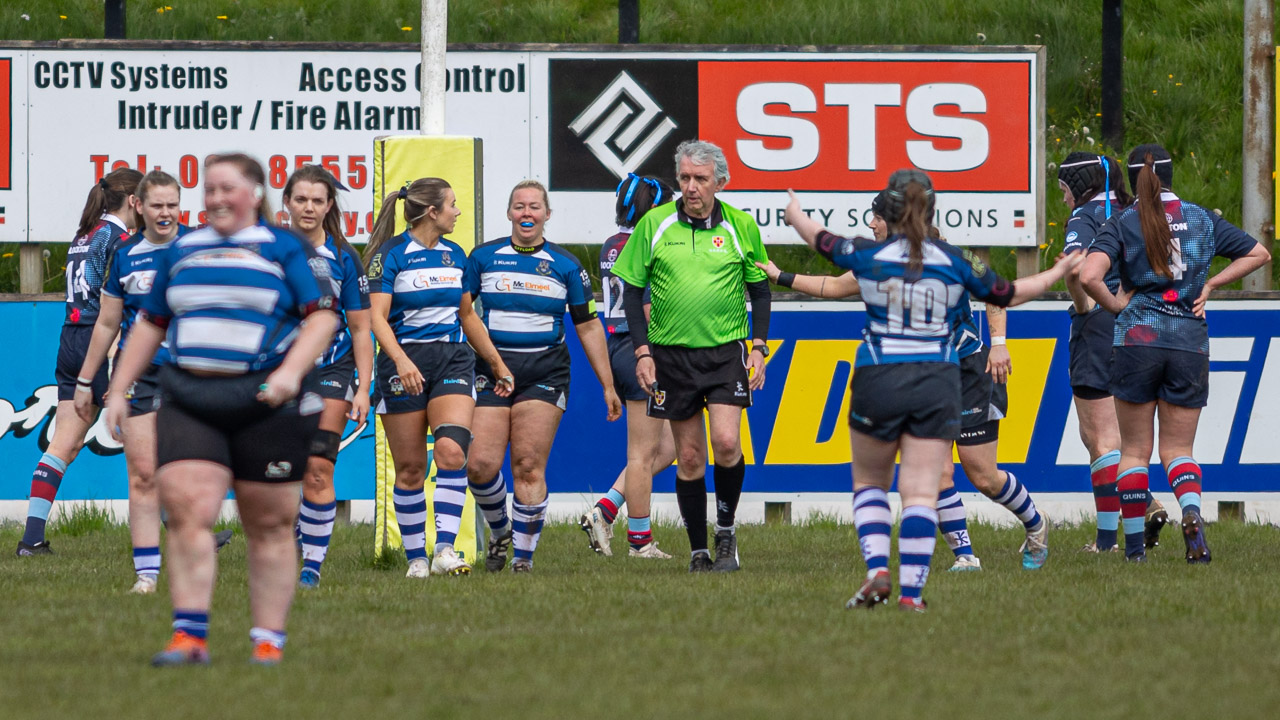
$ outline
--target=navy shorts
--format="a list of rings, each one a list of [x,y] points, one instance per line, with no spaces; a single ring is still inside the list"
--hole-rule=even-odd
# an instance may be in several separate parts
[[[956,441],[960,445],[981,445],[998,439],[999,421],[1004,418],[1008,408],[1007,384],[996,383],[986,369],[990,349],[984,346],[981,351],[960,359],[961,385],[961,431]]]
[[[624,401],[647,401],[649,396],[640,386],[636,376],[636,361],[633,342],[629,333],[611,334],[608,340],[608,349],[613,380],[615,390]]]
[[[94,327],[93,325],[64,325],[61,332],[59,348],[56,361],[55,374],[58,402],[74,400],[75,390],[78,376],[88,351]],[[93,401],[99,408],[104,405],[103,399],[109,387],[108,364],[103,362],[91,383]]]
[[[136,417],[155,412],[158,408],[161,401],[160,382],[159,378],[160,366],[152,363],[147,369],[131,386],[125,395],[129,401],[129,417]]]
[[[1115,316],[1098,305],[1084,315],[1072,313],[1069,340],[1069,380],[1074,395],[1086,400],[1102,399],[1110,396],[1111,366]]]
[[[497,379],[489,365],[482,359],[476,358],[476,381],[477,407],[510,407],[516,403],[536,400],[554,405],[562,411],[566,409],[570,386],[570,355],[567,346],[563,342],[549,349],[535,352],[517,352],[509,350],[498,350],[515,380],[515,388],[511,395],[505,398],[498,395],[493,391]]]
[[[1196,352],[1144,346],[1124,346],[1113,348],[1110,389],[1112,396],[1126,402],[1140,404],[1161,400],[1180,407],[1201,408],[1207,406],[1209,379],[1209,356]]]
[[[959,366],[949,363],[899,363],[856,368],[851,381],[852,400],[849,415],[850,429],[886,442],[893,442],[905,434],[920,438],[955,441],[961,430],[961,382]]]
[[[306,377],[296,398],[275,409],[257,400],[260,385],[273,370],[267,370],[234,377],[201,377],[167,364],[160,371],[161,401],[157,414],[157,466],[184,460],[202,460],[228,467],[236,480],[276,483],[301,481],[307,466],[312,440],[318,429],[323,401],[316,392],[317,378],[314,372]]]
[[[441,342],[424,343],[405,343],[401,347],[423,376],[423,392],[414,396],[407,392],[397,373],[394,361],[381,351],[376,358],[373,403],[377,414],[394,414],[426,410],[429,400],[446,395],[465,395],[476,398],[476,356],[467,343]]]
[[[322,398],[351,402],[354,398],[357,386],[354,352],[349,352],[334,362],[319,368],[319,393]]]
[[[687,420],[700,414],[703,408],[711,404],[750,407],[752,400],[747,364],[749,352],[746,342],[739,340],[712,347],[691,348],[680,346],[649,345],[655,364],[658,389],[657,396],[648,398],[647,413],[649,417],[675,421]]]

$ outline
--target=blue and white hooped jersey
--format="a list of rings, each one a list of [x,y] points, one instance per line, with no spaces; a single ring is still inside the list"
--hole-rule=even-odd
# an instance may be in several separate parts
[[[514,247],[509,236],[477,246],[469,258],[469,287],[472,294],[482,300],[484,322],[496,347],[503,350],[530,352],[547,349],[564,342],[564,314],[569,311],[575,324],[597,319],[589,275],[575,257],[552,242],[545,241],[537,247],[526,249]]]
[[[1110,215],[1108,215],[1108,196],[1100,193],[1090,201],[1075,209],[1067,221],[1063,252],[1069,254],[1078,250],[1088,252],[1099,230],[1110,218],[1123,210],[1119,205],[1113,190],[1110,194]],[[1104,277],[1104,282],[1111,293],[1117,292],[1120,286],[1120,273],[1118,265],[1113,264]],[[1074,315],[1074,307],[1070,310]]]
[[[229,373],[244,373],[274,368],[282,362],[306,316],[317,310],[335,310],[337,303],[330,284],[328,263],[317,255],[307,241],[285,229],[255,224],[226,238],[208,226],[177,239],[158,259],[151,290],[140,307],[152,323],[167,328],[167,339],[174,364],[184,368]]]
[[[909,242],[900,235],[892,235],[883,243],[863,238],[845,238],[823,231],[817,239],[817,250],[837,265],[852,270],[857,278],[867,310],[867,323],[863,333],[864,340],[857,352],[855,367],[899,363],[943,362],[958,363],[959,355],[953,335],[962,312],[968,311],[968,294],[997,305],[1006,306],[1013,297],[1013,285],[996,274],[969,251],[941,242],[927,240],[923,246],[923,266],[918,277],[908,278]]]
[[[105,212],[96,226],[87,235],[75,238],[68,248],[65,271],[66,285],[66,301],[64,325],[94,325],[100,310],[100,294],[109,262],[119,245],[130,238],[122,219]]]
[[[1090,249],[1090,253],[1104,253],[1110,258],[1113,269],[1118,269],[1123,287],[1134,290],[1132,300],[1117,317],[1113,345],[1157,347],[1208,354],[1209,345],[1206,319],[1194,316],[1192,309],[1207,281],[1212,257],[1216,255],[1234,259],[1247,255],[1258,242],[1251,236],[1203,207],[1181,200],[1171,191],[1161,193],[1164,214],[1172,234],[1173,249],[1169,264],[1172,278],[1156,274],[1148,260],[1136,203],[1115,216],[1101,228]]]
[[[108,267],[107,278],[102,288],[102,294],[122,300],[123,308],[120,329],[119,347],[122,351],[128,335],[135,321],[137,313],[152,288],[160,259],[170,248],[174,240],[161,244],[152,243],[140,235],[125,242],[117,248]],[[169,362],[170,356],[166,343],[157,352],[153,364],[165,364]]]
[[[465,337],[460,324],[459,312],[469,270],[466,254],[458,244],[442,237],[432,249],[423,246],[406,231],[371,258],[368,270],[370,292],[389,294],[393,296],[387,320],[399,343],[464,342]]]
[[[352,348],[345,315],[348,311],[369,310],[369,283],[360,260],[349,245],[339,246],[332,236],[326,235],[325,243],[315,249],[316,253],[328,262],[333,293],[339,299],[339,325],[331,344],[321,356],[319,366],[327,366],[343,358]]]

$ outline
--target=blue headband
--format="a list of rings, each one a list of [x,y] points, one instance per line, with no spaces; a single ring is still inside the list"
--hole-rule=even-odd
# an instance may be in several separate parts
[[[1108,159],[1104,156],[1100,156],[1100,162],[1104,170],[1105,215],[1108,220],[1112,214],[1112,208],[1110,195],[1109,182],[1110,176]]]

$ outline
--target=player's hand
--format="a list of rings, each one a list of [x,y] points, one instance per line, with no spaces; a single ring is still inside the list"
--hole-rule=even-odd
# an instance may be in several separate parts
[[[285,369],[281,368],[270,374],[259,388],[257,399],[262,402],[272,407],[279,407],[297,396],[300,389],[301,379]]]
[[[1122,287],[1115,295],[1116,301],[1116,309],[1113,313],[1118,315],[1120,311],[1127,307],[1131,300],[1134,294],[1134,289],[1129,289],[1127,290]]]
[[[77,415],[86,423],[92,423],[99,408],[94,403],[92,389],[77,385],[74,394],[74,409]]]
[[[753,350],[748,356],[749,388],[753,391],[759,390],[765,384],[765,359],[762,354]]]
[[[417,395],[422,393],[424,388],[424,379],[421,373],[413,362],[407,356],[395,362],[396,371],[407,393],[411,395]]]
[[[766,263],[755,262],[755,265],[765,272],[769,280],[775,284],[781,273],[781,270],[770,260]]]
[[[122,423],[127,416],[128,408],[128,402],[121,393],[106,400],[106,414],[105,421],[112,439],[118,442],[122,441]]]
[[[999,345],[990,347],[988,356],[986,370],[991,375],[994,383],[1006,383],[1011,372],[1011,357],[1006,346]]]
[[[604,398],[607,408],[607,420],[611,422],[615,421],[621,417],[622,413],[622,402],[616,391],[612,386],[604,387]]]
[[[788,225],[794,225],[797,220],[805,216],[798,198],[793,189],[788,189],[789,201],[784,212],[784,222]]]
[[[1201,318],[1205,317],[1206,304],[1212,291],[1210,285],[1206,283],[1199,297],[1194,301],[1192,310],[1195,316]]]
[[[496,382],[493,390],[496,395],[503,398],[510,397],[514,391],[514,377],[504,362],[499,361],[495,369]]]
[[[636,372],[637,380],[641,387],[646,393],[652,397],[656,397],[656,390],[657,386],[656,375],[656,366],[652,357],[644,357],[637,360],[636,367]]]
[[[351,420],[357,423],[357,425],[363,424],[366,420],[370,409],[370,395],[366,392],[362,392],[363,388],[358,388],[352,403],[352,408],[346,416]]]

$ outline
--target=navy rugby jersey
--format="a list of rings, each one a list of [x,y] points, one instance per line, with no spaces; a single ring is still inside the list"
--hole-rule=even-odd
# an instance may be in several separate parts
[[[619,232],[607,239],[601,248],[599,263],[601,279],[603,306],[602,313],[605,326],[610,334],[618,334],[629,333],[623,305],[623,296],[624,282],[612,273],[613,266],[632,233],[631,229],[619,227]]]
[[[548,241],[527,250],[517,250],[509,236],[477,246],[469,258],[469,288],[473,296],[482,299],[484,322],[496,347],[505,350],[531,352],[545,349],[564,342],[564,314],[569,311],[576,325],[594,319],[596,310],[588,273],[573,255]]]
[[[953,341],[959,358],[965,358],[980,352],[984,347],[979,327],[972,310],[970,296],[966,290],[958,303]]]
[[[429,250],[406,231],[370,259],[368,275],[371,285],[370,292],[389,294],[393,296],[387,320],[399,343],[464,342],[465,337],[460,324],[459,311],[469,271],[466,254],[459,245],[443,237]]]
[[[844,238],[823,230],[817,240],[816,249],[837,265],[853,271],[858,280],[867,310],[867,321],[856,357],[855,367],[899,363],[941,362],[958,363],[959,354],[953,334],[958,326],[961,313],[968,310],[968,294],[1003,307],[1013,298],[1013,285],[992,271],[971,253],[942,242],[926,241],[923,247],[923,265],[919,277],[908,279],[909,243],[902,235],[892,235],[883,243],[864,238]]]
[[[318,309],[335,309],[337,302],[330,284],[328,262],[318,256],[308,242],[288,230],[256,224],[225,238],[209,226],[180,237],[158,258],[152,288],[140,307],[152,322],[167,329],[167,340],[174,363],[183,368],[233,373],[242,373],[274,368],[282,362],[305,317]]]
[[[1209,354],[1209,344],[1206,320],[1194,315],[1192,309],[1207,281],[1212,257],[1218,255],[1233,260],[1247,255],[1257,243],[1246,233],[1203,207],[1181,200],[1173,192],[1165,191],[1161,195],[1165,215],[1172,233],[1174,249],[1170,261],[1171,279],[1158,275],[1149,264],[1137,210],[1137,203],[1117,214],[1100,229],[1090,249],[1090,253],[1105,253],[1119,271],[1122,285],[1135,291],[1131,301],[1117,317],[1113,346],[1150,346]]]
[[[74,239],[68,248],[65,272],[66,282],[66,310],[64,325],[94,325],[100,310],[100,293],[106,274],[108,262],[120,244],[130,237],[122,220],[107,212],[88,234]]]
[[[343,358],[351,349],[351,340],[345,317],[345,312],[369,309],[369,284],[358,256],[350,246],[340,247],[331,235],[326,235],[324,244],[315,248],[316,254],[325,259],[328,263],[333,294],[338,298],[339,314],[339,325],[332,342],[320,358],[320,366],[326,366],[332,364]]]
[[[122,300],[122,313],[120,329],[119,349],[123,350],[128,335],[135,321],[137,313],[152,288],[160,257],[169,249],[174,240],[161,244],[154,244],[139,235],[123,242],[112,256],[102,290],[102,294]],[[156,364],[166,364],[170,358],[166,343],[157,352],[152,361]],[[179,237],[186,229],[179,225]]]
[[[1122,210],[1113,191],[1109,194],[1110,204],[1110,214],[1108,214],[1108,195],[1100,193],[1088,202],[1073,210],[1067,222],[1063,253],[1069,254],[1081,250],[1088,252],[1099,230],[1109,218]],[[1111,293],[1117,292],[1120,286],[1120,272],[1118,264],[1114,263],[1104,277],[1104,282]],[[1069,311],[1074,314],[1075,310],[1073,305]]]

